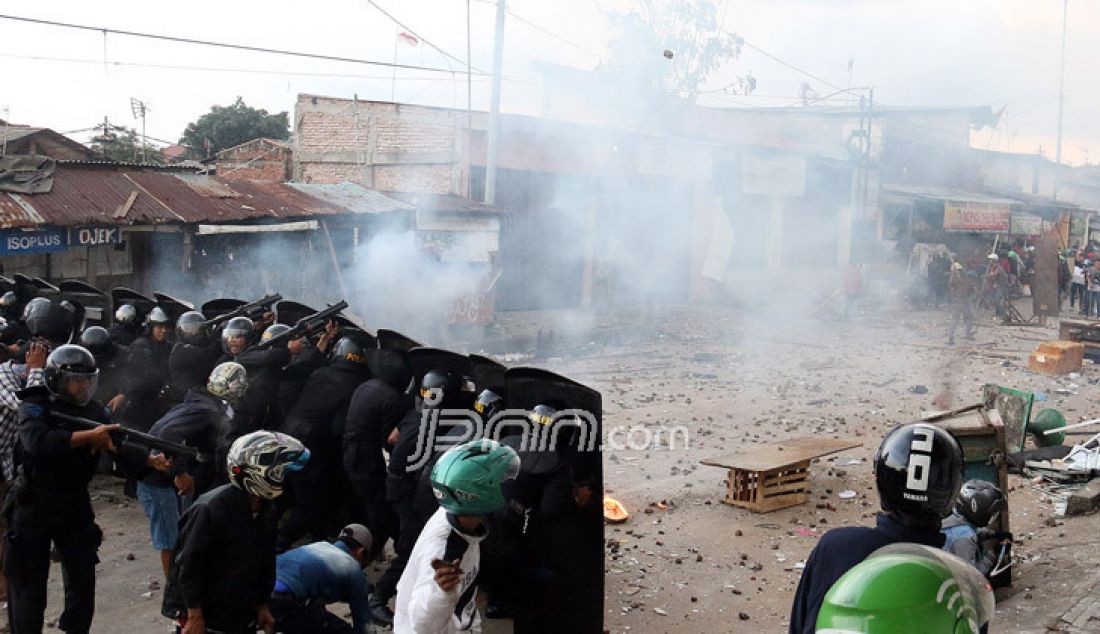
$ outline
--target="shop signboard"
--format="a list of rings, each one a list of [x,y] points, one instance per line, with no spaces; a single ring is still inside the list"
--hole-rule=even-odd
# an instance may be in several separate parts
[[[943,228],[948,231],[996,233],[1008,232],[1010,228],[1010,210],[1006,204],[992,203],[962,202],[950,202],[945,202]]]

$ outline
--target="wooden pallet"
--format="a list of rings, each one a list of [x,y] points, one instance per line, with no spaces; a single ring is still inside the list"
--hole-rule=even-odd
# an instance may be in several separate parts
[[[704,465],[728,469],[727,490],[723,503],[748,509],[754,512],[764,513],[805,503],[810,497],[809,469],[813,459],[862,445],[857,441],[814,437],[810,436],[750,447],[736,453],[700,461]]]

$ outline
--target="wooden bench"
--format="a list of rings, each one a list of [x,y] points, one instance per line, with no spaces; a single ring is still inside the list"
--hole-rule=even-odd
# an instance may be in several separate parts
[[[808,436],[761,445],[750,446],[731,454],[700,461],[702,465],[728,469],[727,492],[722,502],[761,513],[768,512],[805,503],[810,498],[809,469],[812,460],[831,454],[862,446],[859,441]]]

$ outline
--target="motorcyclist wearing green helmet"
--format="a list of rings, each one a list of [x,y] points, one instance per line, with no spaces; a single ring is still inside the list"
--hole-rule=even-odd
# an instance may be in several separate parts
[[[994,610],[994,597],[989,583],[972,564],[941,550],[919,544],[901,543],[881,548],[842,576],[827,593],[816,620],[816,634],[980,634],[987,632]]]
[[[486,517],[506,506],[500,484],[516,477],[521,461],[513,449],[490,440],[475,440],[455,447],[444,454],[433,467],[430,479],[434,493],[440,505],[420,533],[397,587],[394,626],[395,634],[443,634],[462,631],[480,631],[480,621],[475,602],[477,578],[480,566],[480,543],[486,535]]]

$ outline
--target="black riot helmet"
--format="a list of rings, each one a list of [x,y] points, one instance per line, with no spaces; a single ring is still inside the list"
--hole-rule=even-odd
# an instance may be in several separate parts
[[[113,346],[113,342],[110,334],[105,328],[98,326],[91,326],[84,330],[79,339],[79,345],[87,350],[97,357],[109,352]]]
[[[115,322],[131,328],[137,324],[139,317],[139,312],[133,304],[127,303],[117,307],[114,317]]]
[[[261,336],[261,341],[267,341],[275,337],[283,334],[292,329],[291,326],[284,324],[276,323],[266,328]],[[286,342],[284,342],[277,347],[283,348],[287,347]]]
[[[19,321],[8,321],[2,326],[0,326],[0,344],[7,345],[15,344],[28,339],[30,335],[25,325]]]
[[[31,299],[24,309],[23,320],[31,337],[47,339],[51,344],[55,346],[67,343],[72,339],[76,316],[73,312],[65,308],[61,304],[42,297]]]
[[[962,485],[954,510],[976,528],[987,527],[995,516],[1003,510],[1006,504],[1006,496],[998,487],[988,481],[975,479],[967,481]]]
[[[254,322],[247,317],[240,316],[229,320],[226,324],[222,331],[221,336],[223,351],[229,353],[228,340],[237,337],[243,337],[247,340],[253,331],[254,327]]]
[[[485,389],[480,392],[474,404],[474,409],[481,417],[483,421],[487,422],[504,409],[505,403],[503,397],[490,389]]]
[[[464,384],[463,378],[451,372],[432,370],[424,374],[420,382],[419,396],[422,400],[423,409],[437,409],[449,407],[455,403]]]
[[[962,451],[956,439],[942,428],[926,423],[915,423],[897,427],[886,434],[874,457],[874,472],[882,510],[897,513],[903,519],[907,517],[917,518],[931,516],[942,519],[952,512],[962,481],[964,464]]]
[[[154,325],[171,325],[172,319],[166,310],[159,306],[155,306],[149,313],[146,319],[146,322],[150,327]]]
[[[210,339],[210,331],[205,318],[199,311],[189,311],[182,314],[177,321],[175,327],[176,337],[177,341],[195,346],[204,346],[208,344]]]
[[[0,298],[0,311],[6,319],[13,320],[20,318],[19,306],[20,302],[18,295],[13,291],[6,291]]]
[[[86,349],[78,345],[68,344],[53,350],[47,358],[45,370],[45,382],[48,389],[60,398],[81,406],[85,405],[90,401],[98,386],[98,371],[94,356]]]
[[[366,366],[368,365],[366,350],[361,342],[352,337],[344,336],[339,339],[333,348],[332,355],[333,362],[340,361],[356,365]]]

